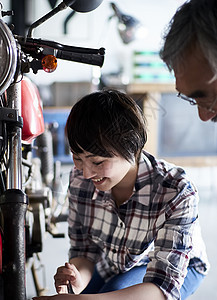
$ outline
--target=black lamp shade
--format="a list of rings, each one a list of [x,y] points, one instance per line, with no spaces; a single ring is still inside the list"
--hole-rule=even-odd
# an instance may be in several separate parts
[[[77,12],[87,12],[91,11],[95,9],[101,4],[103,0],[76,0],[72,1],[68,0],[64,0],[62,1],[71,7],[71,8]],[[72,4],[69,3],[72,2]]]

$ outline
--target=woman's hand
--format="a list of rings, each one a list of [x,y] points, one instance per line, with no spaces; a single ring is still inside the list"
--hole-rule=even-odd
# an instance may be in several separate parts
[[[80,292],[83,288],[83,283],[81,275],[77,268],[76,268],[74,264],[66,263],[65,262],[65,266],[62,266],[58,268],[56,273],[54,277],[55,281],[55,285],[57,293],[60,294],[68,293],[67,284],[69,284],[70,283],[75,294],[80,293]]]

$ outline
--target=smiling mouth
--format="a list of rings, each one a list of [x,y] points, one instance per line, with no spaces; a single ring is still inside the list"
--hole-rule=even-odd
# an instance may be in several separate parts
[[[97,179],[92,178],[92,181],[97,183],[101,182],[104,178],[105,177]]]

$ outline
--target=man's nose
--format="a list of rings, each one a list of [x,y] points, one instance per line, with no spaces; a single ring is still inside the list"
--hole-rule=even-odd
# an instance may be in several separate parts
[[[83,165],[83,174],[84,178],[89,179],[96,175],[96,174],[93,169],[89,166],[87,165]]]
[[[198,114],[200,119],[205,122],[206,121],[207,121],[211,119],[216,116],[217,113],[215,112],[211,112],[204,108],[198,107]]]

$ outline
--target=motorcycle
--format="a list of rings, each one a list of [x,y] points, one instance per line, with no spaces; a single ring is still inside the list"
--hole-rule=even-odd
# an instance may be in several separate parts
[[[33,141],[41,137],[39,144],[43,144],[43,134],[48,135],[44,123],[40,97],[36,88],[24,75],[32,70],[35,75],[42,69],[48,73],[57,70],[57,59],[60,59],[102,67],[104,59],[105,48],[96,49],[71,46],[52,41],[32,38],[32,33],[35,28],[62,10],[70,6],[74,10],[80,12],[87,12],[97,8],[103,0],[64,0],[55,8],[30,26],[27,36],[14,35],[8,25],[3,21],[3,17],[12,13],[4,11],[0,2],[0,123],[0,244],[0,294],[2,300],[26,300],[26,263],[34,254],[42,251],[42,236],[44,228],[40,228],[41,224],[45,224],[45,230],[55,235],[52,231],[52,219],[51,212],[53,192],[47,174],[41,174],[40,164],[34,163],[32,157]],[[40,177],[36,175],[35,180],[33,175],[40,173]],[[40,157],[36,162],[43,162]],[[42,215],[46,221],[41,222]],[[58,173],[57,165],[55,173]],[[55,184],[58,180],[52,180]],[[39,178],[43,179],[40,184]]]

